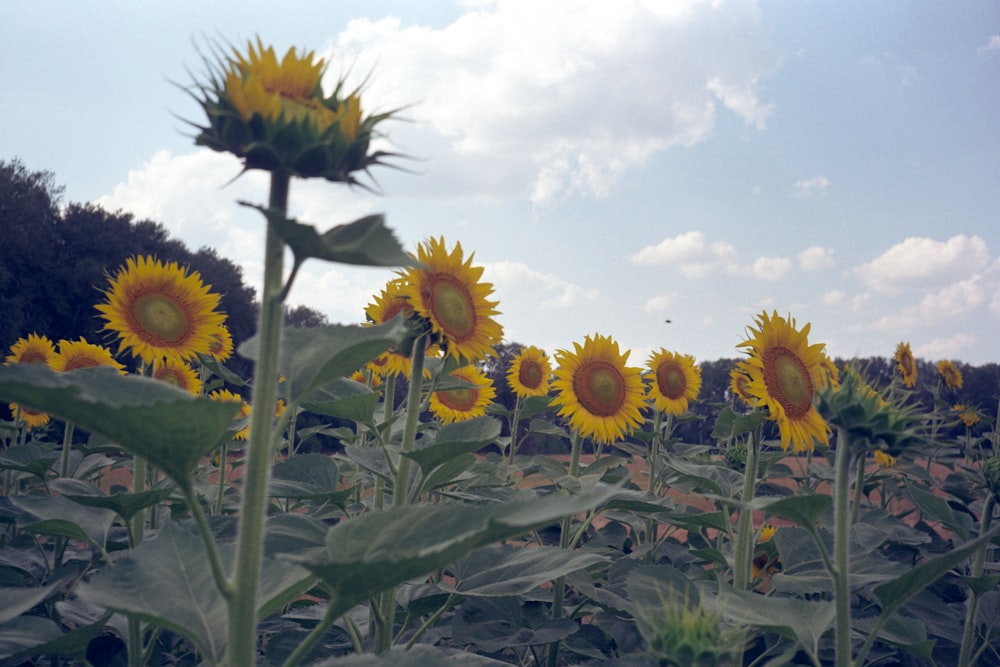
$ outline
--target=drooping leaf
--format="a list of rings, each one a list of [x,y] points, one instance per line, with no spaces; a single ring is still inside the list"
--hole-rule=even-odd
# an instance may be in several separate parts
[[[368,327],[359,326],[333,325],[305,328],[290,328],[283,331],[281,341],[280,365],[281,373],[286,377],[287,399],[289,406],[296,406],[304,401],[312,399],[311,393],[338,378],[346,377],[391,347],[397,345],[409,333],[404,319],[398,317],[385,324]],[[260,339],[256,336],[242,343],[239,349],[241,355],[256,361]]]
[[[615,494],[615,488],[603,487],[587,495],[575,496],[555,496],[488,505],[441,504],[429,506],[406,506],[360,516],[333,526],[327,536],[326,553],[295,559],[320,577],[334,594],[334,602],[339,613],[380,592],[444,566],[479,547],[524,534],[532,529],[547,526],[565,516],[579,513],[595,507]]]
[[[368,425],[372,423],[374,412],[379,403],[379,395],[364,385],[345,378],[340,378],[316,390],[301,404],[302,408],[314,413],[346,420]]]
[[[326,456],[316,453],[307,453],[291,457],[274,465],[269,491],[272,497],[322,500],[337,495],[340,478],[337,464]]]
[[[70,421],[87,430],[104,435],[132,454],[143,456],[160,469],[182,488],[190,488],[190,475],[203,456],[212,451],[225,437],[240,406],[236,403],[222,402],[195,396],[168,383],[140,376],[120,376],[111,368],[82,369],[68,373],[58,373],[40,364],[0,366],[0,400],[19,402]]]
[[[556,547],[515,548],[508,545],[491,545],[476,550],[459,559],[448,568],[454,578],[453,585],[442,581],[441,588],[465,595],[495,597],[521,595],[557,578],[605,561],[604,557],[594,553],[566,550]]]
[[[11,498],[11,502],[32,517],[33,521],[21,520],[21,528],[30,533],[62,537],[88,542],[102,548],[115,517],[115,513],[109,509],[84,507],[62,496],[16,496]]]
[[[48,485],[61,496],[86,507],[97,507],[111,510],[127,521],[141,511],[165,500],[175,492],[173,487],[167,487],[151,489],[137,493],[119,493],[105,494],[93,485],[74,479],[55,479]]]
[[[763,511],[771,514],[776,517],[792,521],[800,526],[810,529],[814,528],[819,520],[831,506],[832,498],[827,495],[812,494],[777,498],[765,497],[756,498],[747,505],[752,509]]]
[[[474,452],[495,441],[500,432],[500,422],[493,418],[484,416],[443,426],[439,429],[434,444],[402,454],[415,461],[425,475],[438,466],[459,455]]]
[[[939,521],[963,540],[968,539],[971,526],[971,518],[964,513],[955,513],[944,498],[922,489],[918,485],[910,483],[906,485],[909,496],[920,511],[929,518]]]
[[[52,447],[45,447],[33,444],[27,444],[21,446],[6,448],[0,451],[0,470],[10,470],[24,472],[43,478],[53,465],[60,457]]]

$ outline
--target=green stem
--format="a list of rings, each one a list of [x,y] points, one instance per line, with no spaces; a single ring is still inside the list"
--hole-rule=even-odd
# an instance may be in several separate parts
[[[968,667],[971,663],[971,658],[975,643],[976,618],[979,596],[970,590],[968,599],[958,667]],[[987,533],[990,529],[995,505],[995,497],[991,492],[985,504],[982,515],[980,535]],[[971,579],[979,579],[982,575],[985,563],[986,544],[984,544],[976,553],[971,572]]]
[[[334,613],[337,607],[332,599],[328,604],[324,616],[288,657],[283,664],[283,667],[294,667],[301,664],[308,652],[322,636],[330,626],[336,618]]]
[[[205,546],[211,570],[217,587],[225,598],[229,599],[235,594],[235,589],[232,583],[228,580],[214,539],[204,511],[195,492],[191,487],[183,491],[187,503],[190,508]]]
[[[235,569],[233,578],[234,594],[229,600],[229,618],[228,629],[229,649],[228,664],[234,667],[256,664],[257,594],[262,560],[269,478],[271,470],[273,418],[277,389],[277,366],[283,315],[281,299],[285,244],[269,224],[266,237],[259,332],[259,355],[256,363],[253,387],[253,403],[256,407],[251,414],[251,424],[244,480]],[[272,171],[269,201],[269,208],[285,213],[287,208],[290,174]]]
[[[857,468],[852,506],[850,523],[853,525],[857,522],[863,495],[866,459],[866,456],[860,456],[857,464]]]
[[[60,477],[64,478],[68,476],[74,426],[72,422],[65,422],[63,445],[60,467]]]
[[[742,504],[738,521],[738,530],[734,546],[733,567],[733,586],[740,590],[746,590],[750,587],[754,541],[753,512],[747,505],[753,500],[757,484],[758,464],[761,442],[761,431],[759,427],[752,432],[744,472],[744,481],[740,499]]]
[[[410,383],[407,396],[405,421],[401,449],[402,454],[413,452],[421,407],[421,397],[425,350],[425,335],[419,335],[414,342],[411,362]],[[379,602],[380,615],[382,622],[376,626],[376,653],[382,653],[389,650],[392,644],[395,619],[395,589],[391,589],[381,594]],[[392,493],[393,507],[403,507],[409,503],[409,480],[412,460],[405,456],[400,456]]]
[[[835,523],[833,572],[835,612],[835,667],[849,667],[851,663],[851,632],[849,556],[850,496],[851,461],[849,436],[846,428],[838,427],[836,446],[834,501],[834,519]]]
[[[143,492],[145,490],[146,466],[145,458],[137,455],[133,458],[132,481],[132,491],[136,494]],[[144,534],[145,510],[140,510],[132,517],[130,534],[133,540],[132,542],[133,548],[138,546],[143,540]]]
[[[565,576],[553,580],[553,599],[551,611],[551,619],[556,620],[562,618],[564,613]],[[581,452],[583,439],[578,432],[574,430],[571,440],[571,450],[569,474],[574,478],[579,477]],[[571,523],[571,517],[566,517],[561,520],[560,527],[560,548],[565,549],[571,549],[572,537],[570,533]],[[549,667],[557,667],[560,641],[555,641],[548,645],[547,663]]]
[[[648,463],[648,471],[649,477],[647,489],[649,493],[655,494],[656,490],[657,468],[657,463],[658,455],[661,444],[662,411],[657,409],[655,411],[653,430],[653,435]]]
[[[215,512],[216,515],[221,515],[223,506],[224,494],[226,486],[227,471],[228,465],[228,440],[222,444],[220,452],[219,474]]]
[[[127,622],[127,637],[128,667],[143,667],[144,663],[142,641],[142,632],[141,621],[137,618],[130,616]]]
[[[507,463],[508,466],[512,465],[513,463],[517,448],[517,434],[523,402],[522,397],[517,396],[514,409],[510,423],[510,443],[508,448]]]

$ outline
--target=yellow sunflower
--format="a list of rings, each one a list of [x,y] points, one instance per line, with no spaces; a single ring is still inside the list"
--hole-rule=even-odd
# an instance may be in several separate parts
[[[231,357],[234,347],[232,336],[227,326],[220,324],[210,332],[210,345],[208,353],[217,361],[221,363],[227,360]]]
[[[215,310],[219,303],[219,295],[213,293],[204,285],[198,272],[187,273],[175,262],[165,264],[150,257],[128,258],[126,267],[119,271],[106,292],[107,302],[96,306],[106,321],[104,328],[118,333],[121,346],[129,348],[134,356],[141,357],[145,363],[150,364],[159,357],[193,358],[198,354],[209,354],[212,348],[212,335],[225,319],[225,315]]]
[[[982,421],[979,413],[975,408],[961,404],[955,404],[952,408],[958,418],[966,427],[970,427]]]
[[[909,342],[900,342],[897,346],[895,354],[895,359],[897,363],[897,367],[902,377],[903,387],[910,388],[915,387],[917,380],[917,369],[911,348]]]
[[[389,281],[379,294],[373,296],[373,301],[365,307],[365,312],[368,322],[376,325],[386,323],[401,313],[407,318],[415,311],[410,301],[404,294],[405,280],[398,278]],[[382,377],[392,375],[409,377],[411,369],[411,358],[397,352],[393,346],[370,363],[368,367],[375,376]],[[424,377],[431,377],[428,370]]]
[[[758,403],[757,399],[748,393],[750,378],[749,372],[744,367],[746,362],[738,362],[730,372],[730,379],[729,388],[732,394],[749,406],[754,406]]]
[[[451,372],[449,376],[466,381],[474,386],[432,392],[430,396],[429,407],[434,416],[444,424],[468,420],[485,414],[486,409],[491,403],[496,393],[491,380],[484,372],[472,366],[463,366]]]
[[[41,336],[35,333],[31,333],[26,337],[18,339],[11,347],[10,351],[5,360],[5,364],[31,364],[35,363],[46,364],[55,356],[56,352],[53,342],[45,336]]]
[[[961,372],[953,362],[948,360],[937,361],[937,369],[947,388],[951,390],[960,389],[963,387],[963,377]]]
[[[891,468],[896,465],[897,459],[887,453],[880,450],[875,450],[873,453],[873,457],[877,464],[882,468]]]
[[[461,244],[457,242],[451,254],[446,249],[444,239],[431,239],[425,244],[419,244],[416,258],[420,265],[411,268],[402,275],[406,281],[401,291],[412,305],[416,313],[430,321],[433,332],[439,337],[446,354],[457,359],[463,357],[470,362],[480,360],[494,354],[493,347],[502,339],[503,328],[494,318],[498,302],[488,300],[493,291],[492,284],[480,281],[484,268],[472,266],[474,253],[464,260]]]
[[[202,388],[202,382],[197,373],[190,365],[176,358],[162,358],[154,361],[152,368],[152,376],[156,379],[172,384],[195,395],[200,395]]]
[[[52,369],[60,372],[71,371],[79,369],[106,366],[116,368],[120,374],[125,375],[125,368],[113,358],[111,351],[102,346],[89,343],[82,336],[79,341],[61,340],[58,345],[58,351],[48,364]]]
[[[749,356],[741,367],[751,376],[746,392],[757,398],[760,404],[768,408],[770,418],[778,424],[783,449],[787,450],[790,444],[798,452],[812,449],[816,441],[828,444],[828,426],[817,410],[815,404],[817,388],[831,384],[830,368],[823,344],[809,345],[808,340],[810,324],[805,324],[800,331],[796,329],[794,319],[781,317],[775,311],[771,316],[765,312],[756,318],[757,329],[748,326],[749,339],[737,345],[748,349]]]
[[[48,365],[56,353],[55,346],[49,338],[32,333],[26,337],[20,338],[11,346],[10,351],[5,360],[5,365],[18,364],[43,364]],[[50,421],[50,415],[16,403],[9,403],[8,407],[14,417],[26,423],[30,428],[42,427]]]
[[[210,399],[227,402],[237,402],[241,403],[241,408],[238,414],[234,417],[234,421],[239,421],[246,420],[247,423],[243,426],[233,435],[233,439],[240,440],[247,440],[249,435],[250,427],[248,419],[251,413],[251,406],[241,396],[226,389],[218,389],[209,394]]]
[[[770,524],[766,524],[761,527],[759,536],[758,543],[765,543],[769,541],[773,538],[775,534],[777,529],[774,525]]]
[[[647,362],[647,366],[652,372],[648,393],[656,409],[668,414],[681,415],[688,410],[689,401],[696,399],[702,385],[701,370],[696,364],[693,356],[671,352],[661,347],[659,351],[652,353]]]
[[[551,406],[558,408],[558,415],[567,418],[571,427],[582,437],[591,437],[598,442],[611,443],[620,439],[642,424],[643,386],[640,369],[625,366],[630,352],[620,353],[618,344],[610,336],[585,336],[584,344],[574,343],[574,351],[558,350],[555,355],[558,366],[553,384],[556,394]]]
[[[506,377],[512,391],[517,397],[522,398],[547,395],[549,391],[550,379],[552,373],[550,361],[544,351],[534,346],[528,346],[523,348],[514,358],[508,371]]]

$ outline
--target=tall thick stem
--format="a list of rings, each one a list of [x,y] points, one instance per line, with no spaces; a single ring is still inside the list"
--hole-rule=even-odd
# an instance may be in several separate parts
[[[851,650],[849,544],[850,512],[850,484],[852,472],[849,437],[846,428],[838,427],[836,446],[834,502],[834,519],[835,523],[833,576],[834,586],[835,618],[835,667],[849,667],[852,661]]]
[[[744,473],[744,481],[741,493],[741,503],[745,505],[741,508],[738,523],[738,530],[734,546],[733,577],[733,586],[741,591],[749,588],[751,582],[752,562],[754,542],[753,510],[746,506],[753,500],[756,490],[759,464],[760,446],[761,436],[759,427],[752,432],[747,455]]]
[[[558,620],[564,616],[565,576],[553,580],[553,599],[551,611],[552,620]],[[579,476],[583,437],[574,430],[571,441],[571,450],[569,475],[575,478]],[[560,525],[560,548],[565,549],[571,549],[573,543],[571,534],[572,522],[571,517],[564,517]],[[556,641],[548,645],[547,662],[548,667],[555,667],[558,663],[558,658],[560,642]]]
[[[234,594],[229,600],[229,624],[228,628],[229,650],[228,663],[233,667],[256,664],[256,631],[257,617],[256,600],[262,562],[268,487],[271,468],[273,419],[277,388],[277,365],[283,317],[282,291],[285,244],[269,224],[266,239],[260,322],[258,333],[260,342],[254,377],[250,436],[244,475],[244,491],[241,509],[235,569],[233,576]],[[286,173],[272,172],[268,207],[285,213],[287,209],[290,176]]]
[[[967,606],[958,667],[969,667],[975,646],[976,616],[979,598],[975,592],[970,590],[969,596],[967,600]],[[995,498],[991,493],[986,502],[982,513],[980,536],[986,533],[991,529],[992,517],[995,506]],[[971,579],[977,579],[982,576],[985,564],[986,545],[982,545],[976,553],[971,572]]]

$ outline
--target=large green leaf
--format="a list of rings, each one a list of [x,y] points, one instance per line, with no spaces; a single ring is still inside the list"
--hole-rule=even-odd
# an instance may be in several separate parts
[[[168,383],[137,376],[120,376],[114,369],[102,368],[84,369],[67,373],[57,373],[41,364],[0,366],[0,399],[19,402],[70,421],[87,430],[106,436],[130,453],[145,457],[183,488],[190,488],[190,475],[203,456],[213,450],[226,435],[239,408],[239,404],[197,397]]]
[[[0,659],[24,653],[28,650],[50,641],[57,639],[63,634],[60,629],[51,619],[35,616],[22,616],[0,626]]]
[[[282,332],[280,366],[282,374],[286,377],[286,394],[289,405],[294,406],[312,398],[311,393],[336,379],[347,376],[391,347],[397,345],[409,333],[404,318],[397,317],[388,323],[371,327],[338,325],[304,328],[289,328]],[[259,347],[259,337],[254,337],[240,345],[240,355],[256,360]]]
[[[146,541],[114,565],[103,569],[78,587],[78,594],[85,601],[141,619],[185,636],[193,643],[204,659],[217,664],[222,658],[227,640],[227,614],[226,603],[213,578],[205,546],[200,537],[177,527],[168,521],[153,539]],[[265,558],[262,568],[258,605],[263,617],[294,595],[306,592],[312,579],[307,572],[286,562]],[[224,563],[232,562],[233,550],[232,545],[219,545],[220,555]]]
[[[763,511],[777,517],[792,521],[799,525],[808,529],[813,529],[832,504],[832,498],[826,495],[812,494],[776,498],[764,497],[756,498],[746,505],[751,509]]]
[[[433,444],[402,454],[416,462],[425,476],[435,468],[460,455],[473,452],[495,441],[500,433],[500,422],[494,418],[485,416],[442,426],[438,431]]]
[[[152,489],[137,493],[118,493],[106,494],[92,484],[73,479],[60,478],[52,481],[49,485],[52,490],[56,491],[59,495],[83,506],[110,509],[127,521],[142,510],[165,500],[174,493],[174,488],[170,486]]]
[[[39,587],[10,587],[6,586],[0,587],[0,598],[4,601],[0,607],[0,625],[11,621],[49,597],[54,592],[64,586],[68,582],[64,579]]]
[[[474,551],[455,561],[447,570],[455,577],[453,585],[442,581],[441,588],[468,596],[483,596],[492,597],[521,595],[557,578],[608,560],[599,554],[578,551],[572,552],[555,547],[518,548],[507,545],[491,545]]]
[[[337,495],[340,478],[337,464],[326,456],[316,453],[307,453],[291,457],[275,465],[272,471],[272,477],[268,494],[273,497],[303,499],[323,500]]]
[[[114,521],[115,513],[109,509],[83,507],[67,498],[59,496],[15,496],[10,499],[13,504],[28,514],[32,520],[20,519],[21,529],[31,533],[62,537],[88,542],[100,548],[104,547],[108,533]]]
[[[955,513],[945,499],[921,488],[915,484],[909,482],[906,486],[908,494],[918,509],[928,518],[939,521],[962,539],[968,539],[970,530],[972,526],[972,519],[964,513]]]
[[[10,470],[29,473],[43,478],[53,465],[60,457],[52,447],[45,447],[33,444],[28,444],[0,450],[0,470]]]
[[[295,559],[314,572],[333,592],[333,602],[339,615],[363,600],[406,581],[443,567],[479,547],[521,535],[531,530],[549,525],[566,516],[584,512],[608,500],[617,490],[611,487],[603,487],[589,494],[577,496],[554,496],[488,505],[439,504],[401,507],[363,515],[334,526],[327,535],[326,552]]]
[[[326,261],[358,265],[390,267],[411,265],[415,262],[402,248],[392,231],[384,224],[384,215],[376,214],[365,216],[353,222],[336,226],[321,235],[313,225],[287,218],[281,211],[266,208],[240,201],[242,205],[257,209],[267,218],[269,224],[290,248],[295,256],[296,263],[300,264],[308,258],[318,258]]]
[[[305,400],[301,404],[302,408],[317,414],[343,419],[358,423],[369,425],[373,423],[374,412],[379,403],[379,394],[364,385],[345,378],[340,378],[316,390]]]

